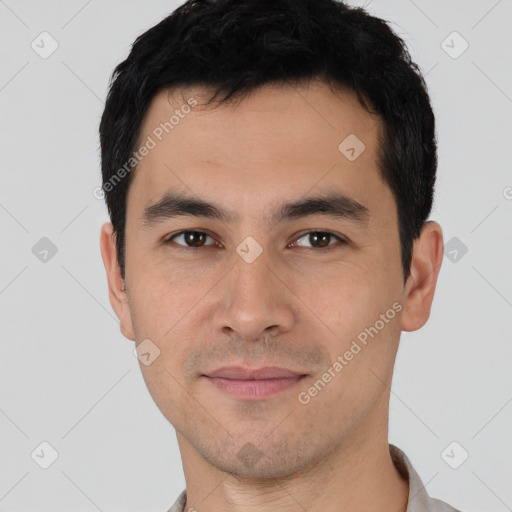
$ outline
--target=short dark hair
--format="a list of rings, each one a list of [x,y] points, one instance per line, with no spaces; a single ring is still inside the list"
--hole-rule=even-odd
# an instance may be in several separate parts
[[[393,32],[385,21],[369,14],[362,8],[350,7],[337,0],[188,0],[167,17],[136,39],[128,57],[116,67],[111,77],[109,90],[99,129],[103,186],[107,206],[116,238],[117,254],[123,279],[125,275],[125,243],[126,199],[133,172],[113,185],[112,178],[136,150],[144,118],[153,97],[162,90],[191,85],[205,85],[216,89],[211,101],[222,91],[226,93],[220,101],[242,97],[254,89],[270,83],[298,84],[319,78],[332,85],[347,88],[355,92],[361,105],[369,112],[379,114],[383,127],[378,156],[380,173],[392,192],[397,206],[402,269],[405,283],[410,271],[413,243],[431,211],[437,164],[435,122],[425,82],[418,67],[412,60],[403,40]]]

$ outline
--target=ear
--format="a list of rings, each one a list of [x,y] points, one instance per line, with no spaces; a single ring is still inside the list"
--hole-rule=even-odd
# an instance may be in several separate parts
[[[110,302],[113,309],[120,322],[120,329],[122,334],[127,338],[133,341],[135,340],[134,332],[128,300],[128,296],[123,281],[117,256],[116,245],[116,239],[112,223],[106,223],[102,226],[100,238],[100,249],[108,280],[109,296]]]
[[[422,327],[428,320],[433,299],[436,285],[443,258],[443,236],[441,227],[436,221],[428,221],[423,225],[420,235],[414,242],[410,272],[404,288],[403,297],[404,310],[401,319],[401,329],[405,331],[413,331]]]

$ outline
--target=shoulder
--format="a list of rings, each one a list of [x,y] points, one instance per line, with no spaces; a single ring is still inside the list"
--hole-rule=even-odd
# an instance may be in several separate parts
[[[184,509],[187,495],[186,494],[186,489],[184,489],[180,494],[174,503],[171,507],[167,512],[184,512]]]
[[[463,512],[458,509],[457,509],[443,501],[435,498],[430,498],[432,506],[432,512]]]

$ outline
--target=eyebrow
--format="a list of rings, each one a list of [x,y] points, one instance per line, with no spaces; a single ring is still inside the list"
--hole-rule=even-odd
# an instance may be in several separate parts
[[[296,201],[285,203],[272,213],[269,223],[274,224],[313,215],[318,215],[356,222],[363,225],[368,223],[370,216],[368,208],[346,194],[338,192],[332,192],[319,195],[302,198]],[[165,220],[183,216],[190,216],[220,220],[225,223],[232,223],[238,221],[238,216],[233,215],[230,211],[218,205],[186,195],[168,192],[158,202],[145,208],[142,217],[143,228],[151,228]]]

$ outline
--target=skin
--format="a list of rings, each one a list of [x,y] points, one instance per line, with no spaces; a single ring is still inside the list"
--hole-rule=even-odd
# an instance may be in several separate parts
[[[239,102],[215,107],[201,107],[208,97],[204,89],[190,88],[157,94],[143,123],[141,142],[191,96],[201,101],[139,164],[127,196],[126,253],[126,291],[121,277],[111,223],[102,225],[101,250],[109,284],[109,297],[124,336],[138,343],[149,338],[161,352],[150,366],[140,365],[143,377],[156,404],[176,430],[187,487],[186,510],[209,511],[405,511],[409,487],[392,464],[388,447],[388,416],[391,379],[401,331],[415,331],[427,322],[442,260],[443,234],[438,223],[429,220],[415,242],[410,274],[404,286],[401,264],[397,211],[391,191],[379,174],[376,154],[381,121],[363,110],[352,91],[334,90],[321,81],[295,86],[264,86]],[[201,375],[225,365],[280,366],[308,375],[293,388],[263,399],[246,400],[222,393]],[[270,226],[269,215],[277,206],[312,193],[334,190],[344,192],[368,208],[371,216],[366,224],[315,214]],[[167,219],[148,229],[142,223],[143,208],[158,201],[166,190],[189,193],[230,210],[239,220],[231,223],[189,216]],[[307,405],[298,402],[298,394],[309,389],[367,326],[372,326],[396,302],[403,307]],[[349,161],[337,148],[351,132],[364,142],[366,149],[355,161]],[[254,238],[264,251],[253,263],[247,263],[235,250],[248,235]],[[183,237],[167,240],[182,230],[204,231],[209,235],[200,249],[190,249]],[[330,251],[310,240],[309,231],[330,232],[349,241],[342,245],[335,237],[327,240]],[[260,458],[254,463],[238,454],[244,446],[258,451]]]

